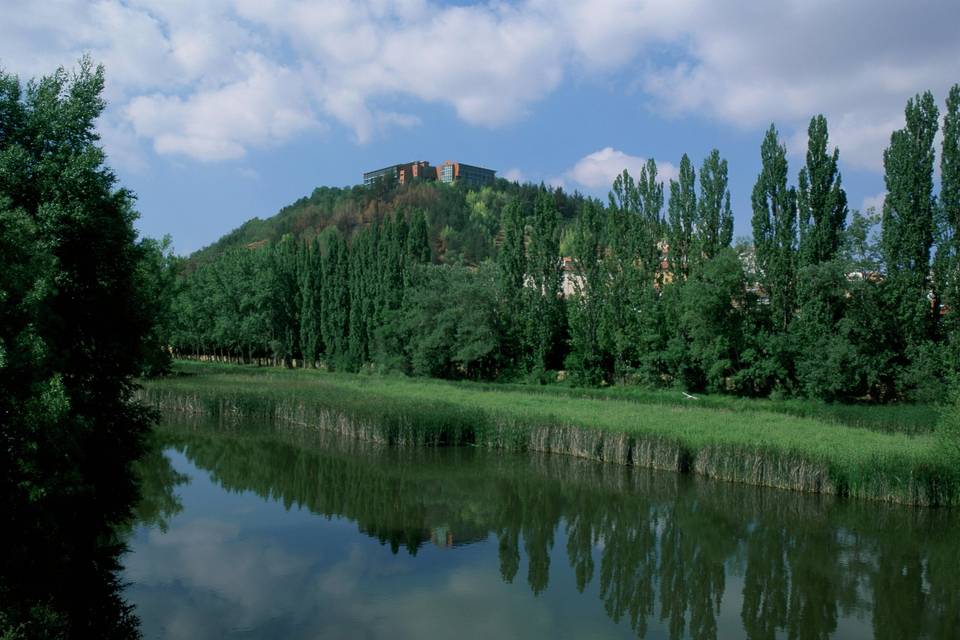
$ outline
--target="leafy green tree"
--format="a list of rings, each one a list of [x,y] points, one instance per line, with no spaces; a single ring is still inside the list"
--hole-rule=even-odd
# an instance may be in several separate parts
[[[688,156],[684,153],[680,162],[678,180],[670,180],[670,197],[668,209],[667,240],[670,271],[675,281],[680,282],[686,281],[690,274],[691,259],[694,254],[694,231],[697,220],[697,201],[695,189],[695,172]]]
[[[934,137],[938,128],[938,111],[931,93],[927,92],[909,100],[905,110],[906,126],[892,134],[889,148],[884,153],[885,180],[887,191],[883,209],[881,244],[887,274],[886,285],[892,311],[901,329],[904,350],[934,336],[933,319],[928,295],[931,291],[930,262],[934,236],[936,203],[933,191]]]
[[[832,153],[828,153],[828,133],[826,120],[821,114],[811,119],[808,129],[808,146],[805,165],[799,175],[798,201],[800,262],[804,265],[819,264],[833,259],[841,248],[844,228],[848,212],[846,195],[841,185],[841,178],[838,166],[839,150],[835,148]]]
[[[748,326],[745,314],[747,303],[744,286],[744,273],[739,257],[732,249],[727,248],[705,263],[698,275],[689,281],[683,289],[683,310],[682,321],[683,329],[690,341],[690,357],[697,366],[698,376],[689,381],[692,387],[718,392],[727,391],[732,385],[732,378],[740,368],[740,354],[745,351],[744,337]]]
[[[703,163],[700,174],[700,196],[697,202],[696,235],[694,242],[695,254],[698,261],[709,261],[723,249],[730,247],[733,239],[733,221],[728,184],[728,168],[727,161],[721,158],[718,149],[713,149]]]
[[[525,292],[525,282],[527,271],[526,244],[526,224],[522,205],[518,200],[514,200],[504,208],[503,229],[503,239],[497,259],[497,293],[501,315],[508,321],[508,327],[503,338],[503,358],[508,365],[505,371],[518,373],[526,368]]]
[[[788,169],[785,146],[779,142],[777,130],[772,124],[766,134],[761,148],[762,168],[754,187],[752,196],[753,214],[752,222],[755,247],[755,258],[764,292],[769,299],[772,323],[776,331],[785,333],[795,313],[797,207],[795,190],[787,186]]]
[[[148,238],[141,240],[138,245],[141,255],[137,272],[139,283],[138,287],[150,308],[147,312],[154,320],[151,331],[143,343],[143,366],[142,375],[149,377],[165,375],[170,372],[172,364],[171,348],[176,320],[174,314],[174,301],[177,295],[178,284],[177,275],[181,261],[173,252],[170,235],[159,241]]]
[[[941,185],[939,199],[941,214],[941,239],[937,248],[938,278],[945,308],[945,332],[950,342],[955,370],[960,369],[960,83],[951,88],[946,101],[946,112],[944,117],[941,162]]]
[[[328,235],[326,239],[326,250],[322,256],[323,287],[322,296],[324,313],[320,323],[327,364],[333,367],[338,367],[346,363],[348,352],[348,339],[350,312],[348,253],[342,234],[335,232]]]
[[[799,313],[792,326],[797,346],[797,379],[807,395],[832,400],[859,386],[852,381],[858,374],[856,347],[847,340],[839,325],[844,320],[847,297],[845,266],[837,259],[845,238],[844,231],[847,214],[846,198],[838,168],[839,150],[828,153],[828,132],[825,117],[819,115],[811,119],[808,129],[808,147],[805,166],[800,170],[798,194],[799,233],[798,276],[797,292]]]
[[[289,368],[300,354],[300,314],[302,306],[299,283],[299,247],[291,234],[283,237],[277,245],[273,247],[271,270],[272,279],[269,286],[270,298],[271,321],[275,356]]]
[[[573,242],[574,292],[568,305],[570,332],[570,350],[565,366],[576,383],[587,385],[593,385],[610,381],[612,374],[612,355],[602,346],[599,329],[606,306],[607,279],[605,265],[605,217],[599,204],[588,201],[584,205],[577,220]]]
[[[0,634],[21,632],[25,637],[71,638],[76,637],[137,638],[136,617],[119,596],[118,549],[111,543],[113,527],[129,519],[137,493],[131,465],[143,451],[143,440],[151,414],[134,401],[135,377],[143,370],[146,338],[155,332],[149,313],[155,309],[142,289],[153,266],[142,263],[157,256],[135,242],[133,194],[118,186],[99,145],[94,123],[103,111],[104,71],[84,58],[74,73],[62,69],[22,87],[18,78],[0,72],[0,506],[6,524],[0,574]]]
[[[530,286],[527,298],[529,302],[526,318],[528,341],[532,348],[532,371],[540,376],[555,365],[559,345],[558,341],[564,316],[561,294],[562,264],[559,248],[558,212],[552,197],[547,192],[541,192],[536,201],[527,261],[529,269]]]
[[[319,359],[323,349],[321,323],[323,312],[322,302],[323,298],[321,250],[317,239],[305,246],[302,252],[299,270],[301,298],[300,327],[300,342],[302,349],[305,367],[313,367]]]

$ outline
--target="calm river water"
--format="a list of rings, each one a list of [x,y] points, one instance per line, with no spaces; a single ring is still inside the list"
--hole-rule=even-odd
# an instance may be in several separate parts
[[[550,638],[960,638],[960,514],[801,495],[558,457],[511,455],[479,450],[402,450],[385,448],[300,428],[184,421],[166,423],[157,433],[158,447],[142,467],[145,495],[124,562],[125,596],[136,608],[146,638]]]

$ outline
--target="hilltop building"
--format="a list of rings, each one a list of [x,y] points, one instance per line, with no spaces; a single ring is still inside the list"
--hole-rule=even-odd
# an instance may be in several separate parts
[[[481,186],[494,183],[496,171],[480,167],[448,160],[436,168],[438,179],[442,182],[450,183],[461,181],[472,186]]]
[[[363,176],[365,186],[371,184],[377,180],[387,177],[392,177],[400,184],[404,184],[415,178],[419,178],[427,180],[437,180],[437,169],[431,166],[429,162],[420,160],[402,164],[393,165],[380,169],[364,173]]]
[[[417,161],[393,165],[363,174],[364,184],[369,185],[380,179],[389,178],[396,180],[398,184],[404,184],[416,178],[427,180],[439,180],[446,183],[462,182],[471,186],[481,186],[493,183],[497,171],[480,167],[448,160],[437,167],[432,167],[428,161]]]

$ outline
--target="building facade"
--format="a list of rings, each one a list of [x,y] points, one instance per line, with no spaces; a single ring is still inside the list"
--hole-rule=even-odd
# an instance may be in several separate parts
[[[381,179],[387,178],[395,180],[399,184],[406,184],[414,179],[433,180],[439,180],[446,183],[462,182],[471,186],[484,186],[494,182],[497,171],[480,167],[448,160],[436,167],[431,166],[428,161],[417,161],[393,165],[363,174],[364,184],[369,185]]]

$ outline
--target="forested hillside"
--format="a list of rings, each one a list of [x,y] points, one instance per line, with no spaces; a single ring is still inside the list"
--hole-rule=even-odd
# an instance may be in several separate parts
[[[324,230],[333,227],[349,239],[358,230],[400,213],[409,216],[412,211],[419,210],[425,213],[429,222],[430,243],[435,260],[440,263],[474,265],[494,256],[504,206],[515,199],[531,205],[541,187],[498,179],[493,185],[477,189],[463,185],[417,180],[404,185],[384,180],[370,186],[358,185],[350,187],[317,187],[310,196],[298,200],[267,219],[254,218],[193,255],[192,259],[199,262],[209,261],[225,251],[235,247],[255,245],[264,241],[275,243],[287,234],[307,243]],[[550,190],[563,220],[573,220],[585,199],[580,194],[568,195],[560,189]]]
[[[960,87],[948,93],[940,154],[933,144],[942,118],[929,91],[907,102],[905,127],[892,133],[884,158],[887,197],[882,212],[849,210],[839,169],[839,150],[829,147],[827,122],[821,115],[811,119],[805,163],[792,170],[777,130],[772,124],[761,143],[762,166],[751,197],[753,241],[734,248],[726,161],[716,149],[697,165],[684,154],[677,179],[664,184],[651,160],[636,177],[625,172],[613,183],[607,203],[539,186],[499,182],[479,190],[434,183],[319,189],[268,220],[253,220],[185,262],[176,293],[169,341],[180,355],[356,370],[368,367],[436,377],[667,386],[751,396],[792,395],[837,400],[942,399],[960,360],[960,260]],[[934,166],[939,156],[940,181],[935,185]]]

